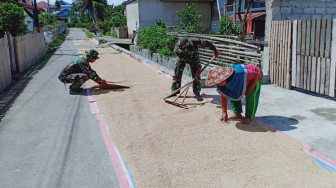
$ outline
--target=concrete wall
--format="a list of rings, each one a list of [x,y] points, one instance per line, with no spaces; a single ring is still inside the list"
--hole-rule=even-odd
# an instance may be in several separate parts
[[[166,23],[167,26],[172,26],[176,25],[176,21],[178,18],[176,11],[180,10],[185,7],[186,3],[187,2],[164,2],[160,0],[138,0],[139,4],[140,22],[139,29],[140,29],[146,26],[155,24],[155,19],[159,19]],[[203,18],[204,25],[207,30],[210,30],[211,18],[212,3],[208,2],[204,2],[196,3],[197,2],[193,3],[198,7],[200,13],[202,14]]]
[[[308,19],[318,19],[320,18],[325,19],[329,19],[336,18],[336,1],[334,0],[273,0],[272,7],[273,5],[273,20],[285,20]]]
[[[129,4],[127,4],[126,9],[127,19],[128,35],[131,39],[133,36],[133,31],[138,29],[139,25],[139,16],[138,1],[136,1]]]

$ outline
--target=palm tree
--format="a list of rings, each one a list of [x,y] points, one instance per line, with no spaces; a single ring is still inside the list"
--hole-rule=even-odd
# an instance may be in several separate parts
[[[93,19],[94,31],[96,35],[96,21],[95,17],[93,13],[93,1],[100,3],[107,4],[107,0],[78,0],[74,3],[77,8],[78,8],[79,12],[83,13],[87,10],[89,14],[91,14]]]

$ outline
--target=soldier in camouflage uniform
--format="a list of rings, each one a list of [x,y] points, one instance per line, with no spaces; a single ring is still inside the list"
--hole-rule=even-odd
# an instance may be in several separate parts
[[[99,53],[92,49],[87,52],[84,53],[86,53],[86,57],[81,57],[78,59],[72,62],[63,69],[59,76],[59,80],[65,84],[68,83],[72,83],[69,88],[70,95],[71,94],[73,94],[81,92],[81,86],[89,79],[93,80],[101,86],[102,86],[106,85],[106,81],[100,78],[97,73],[93,70],[91,68],[89,64],[90,62],[92,63],[96,61],[99,57],[98,58]]]
[[[178,57],[178,61],[175,68],[171,90],[173,92],[181,87],[181,78],[186,64],[190,64],[189,65],[191,69],[191,73],[193,78],[200,72],[202,68],[199,57],[198,48],[209,48],[209,49],[214,51],[214,57],[218,57],[219,53],[216,48],[213,44],[207,41],[192,39],[191,40],[185,37],[180,37],[174,48],[174,52]],[[203,98],[200,94],[201,89],[200,76],[199,76],[194,80],[193,85],[193,91],[197,100],[202,102]]]

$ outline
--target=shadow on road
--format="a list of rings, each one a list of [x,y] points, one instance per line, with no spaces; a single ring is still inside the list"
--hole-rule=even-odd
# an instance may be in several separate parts
[[[236,126],[237,129],[250,132],[268,132],[269,130],[262,126],[253,124],[249,125],[248,125],[241,123],[237,123]]]
[[[126,88],[120,89],[102,89],[97,86],[94,86],[90,88],[90,94],[88,95],[98,95],[105,94],[111,92],[121,92],[125,91]]]
[[[292,125],[294,125],[298,124],[298,120],[293,118],[289,118],[281,116],[261,116],[255,118],[258,119],[258,120],[276,130],[281,131],[290,131],[296,129],[298,128]]]

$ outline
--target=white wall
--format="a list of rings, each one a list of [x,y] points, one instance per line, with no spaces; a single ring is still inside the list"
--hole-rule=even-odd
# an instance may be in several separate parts
[[[133,36],[133,31],[138,29],[139,25],[139,16],[138,1],[135,1],[127,5],[126,8],[127,19],[128,35],[131,39]]]
[[[29,29],[31,31],[35,30],[34,29],[34,22],[33,24],[34,20],[24,11],[24,15],[26,16],[25,21],[26,26],[27,24],[27,29]]]
[[[172,26],[176,25],[176,21],[178,17],[176,13],[177,10],[180,10],[185,7],[186,3],[187,2],[164,2],[160,0],[137,0],[139,1],[140,23],[140,29],[144,27],[149,25],[153,25],[157,22],[154,20],[159,19],[166,23],[167,26]],[[202,2],[196,3],[197,2],[193,3],[198,7],[199,11],[202,15],[203,17],[204,27],[208,30],[210,30],[211,16],[211,11],[212,7],[210,2]]]

